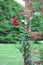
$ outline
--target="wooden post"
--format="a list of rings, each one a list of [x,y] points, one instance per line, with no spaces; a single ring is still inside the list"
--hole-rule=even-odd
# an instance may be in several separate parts
[[[43,2],[43,0],[32,0],[30,1],[37,2]],[[24,1],[26,0],[22,0]]]
[[[25,0],[25,15],[26,15],[25,19],[28,20],[31,18],[32,14],[32,2],[29,0]],[[26,28],[25,31],[27,31],[31,32],[32,27],[31,26],[32,23],[30,21],[30,25],[29,28]],[[30,62],[26,62],[25,58],[24,61],[24,65],[30,64],[28,63]]]
[[[43,2],[43,0],[22,0],[25,1],[25,10],[27,10],[29,11],[26,11],[27,15],[29,12],[27,12],[30,11],[30,16],[25,18],[28,20],[29,20],[32,15],[32,2],[31,1],[35,2],[33,1],[37,2],[41,2],[39,1]],[[36,32],[32,32],[34,38],[37,39],[43,39],[43,35],[39,34],[41,33]],[[25,31],[31,30],[32,29],[31,25],[28,29],[26,27],[27,30]],[[42,13],[43,12],[43,8],[41,8]],[[42,15],[43,17],[43,14],[41,14]],[[31,24],[32,24],[32,23],[31,22]]]
[[[26,16],[28,17],[26,17],[26,20],[29,20],[32,15],[32,2],[30,0],[25,0],[25,10],[26,11],[25,14],[27,14]],[[28,30],[31,31],[31,29],[32,27],[30,26]],[[31,21],[30,24],[32,24]],[[27,15],[28,15],[28,16]]]

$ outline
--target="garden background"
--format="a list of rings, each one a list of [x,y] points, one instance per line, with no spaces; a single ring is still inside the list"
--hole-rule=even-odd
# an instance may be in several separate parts
[[[18,1],[12,0],[0,0],[0,65],[21,65],[19,64],[23,65],[23,59],[22,54],[19,49],[20,45],[21,44],[19,44],[23,37],[24,36],[20,33],[23,33],[22,29],[23,30],[21,23],[22,24],[21,20],[25,18],[21,17],[20,12],[24,12],[24,6],[22,4],[18,3],[16,2]],[[39,20],[37,17],[33,20],[35,22],[32,23],[33,29],[33,31],[37,31],[43,34],[43,17],[42,16]],[[16,17],[18,19],[19,23],[19,25],[17,27],[13,25],[12,21],[14,20],[12,19]],[[43,44],[38,45],[40,44],[36,45],[36,43],[33,47],[34,50],[35,47],[39,50],[43,49]],[[32,4],[39,7],[43,6],[43,2],[38,4],[37,2]],[[38,59],[36,56],[35,60],[37,58]],[[40,25],[41,24],[41,27]],[[42,22],[41,22],[41,21],[42,21]]]

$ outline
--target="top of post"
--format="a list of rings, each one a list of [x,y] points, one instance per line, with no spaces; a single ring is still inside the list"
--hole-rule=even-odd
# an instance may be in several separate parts
[[[43,2],[43,0],[31,0],[29,1],[38,2]],[[24,1],[26,0],[22,0]]]

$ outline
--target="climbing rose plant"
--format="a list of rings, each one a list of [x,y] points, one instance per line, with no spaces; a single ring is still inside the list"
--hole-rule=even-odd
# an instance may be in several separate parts
[[[27,28],[28,24],[30,21],[22,20],[22,24],[24,28],[23,30],[23,34],[22,32],[23,36],[21,43],[20,41],[21,46],[20,49],[23,53],[23,56],[26,61],[29,62],[29,65],[32,65],[30,52],[31,50],[30,51],[31,44],[29,44],[34,42],[30,40],[32,40],[32,37],[31,32],[27,31],[24,30]],[[13,24],[16,26],[20,25],[19,24],[17,18],[14,18],[13,20]],[[25,17],[25,14],[22,12],[19,14],[23,17]],[[28,37],[29,34],[30,37]]]
[[[22,20],[23,30],[23,34],[22,32],[23,36],[23,37],[20,43],[21,45],[21,51],[23,52],[23,56],[26,62],[28,62],[27,65],[34,65],[33,59],[32,58],[32,54],[30,54],[32,49],[32,45],[35,43],[35,39],[33,38],[32,31],[29,31],[28,27],[29,28],[30,25],[31,27],[30,22],[34,23],[31,21],[34,21],[35,18],[36,22],[38,17],[38,20],[41,21],[40,16],[41,18],[41,12],[35,11],[34,10],[32,17],[31,16],[29,20],[24,19]],[[17,18],[14,18],[13,20],[13,24],[16,26],[18,26],[19,23],[18,22]],[[30,13],[29,11],[29,14],[24,14],[23,12],[19,13],[21,14],[21,16],[25,18],[27,15],[28,17]],[[40,31],[39,27],[37,27],[39,30]],[[43,23],[41,23],[41,24],[42,24]],[[33,26],[34,26],[34,25],[33,24]],[[41,28],[42,28],[42,27],[41,26]],[[39,23],[40,23],[40,22],[39,22]]]

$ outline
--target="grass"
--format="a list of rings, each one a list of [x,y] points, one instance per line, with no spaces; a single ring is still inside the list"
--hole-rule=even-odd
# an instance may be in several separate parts
[[[42,51],[39,51],[43,49],[43,44],[34,44],[32,47],[32,51],[34,52],[38,52],[36,51],[40,52]],[[40,57],[40,53],[38,54],[32,54],[32,55],[33,60],[37,60],[35,61],[40,60],[41,60]]]
[[[24,65],[22,54],[23,53],[19,53],[21,52],[18,50],[19,45],[15,44],[17,45],[13,44],[0,44],[0,65]],[[33,51],[35,49],[40,50],[38,49],[43,49],[43,44],[34,44],[32,47]],[[35,59],[39,59],[39,56],[36,55],[34,58]]]
[[[13,44],[0,44],[0,65],[23,65],[23,60],[22,53],[20,53],[20,52],[17,47],[19,47],[17,45]]]
[[[39,50],[42,49],[43,49],[43,44],[34,44],[32,47],[32,49],[36,49],[35,48]]]

